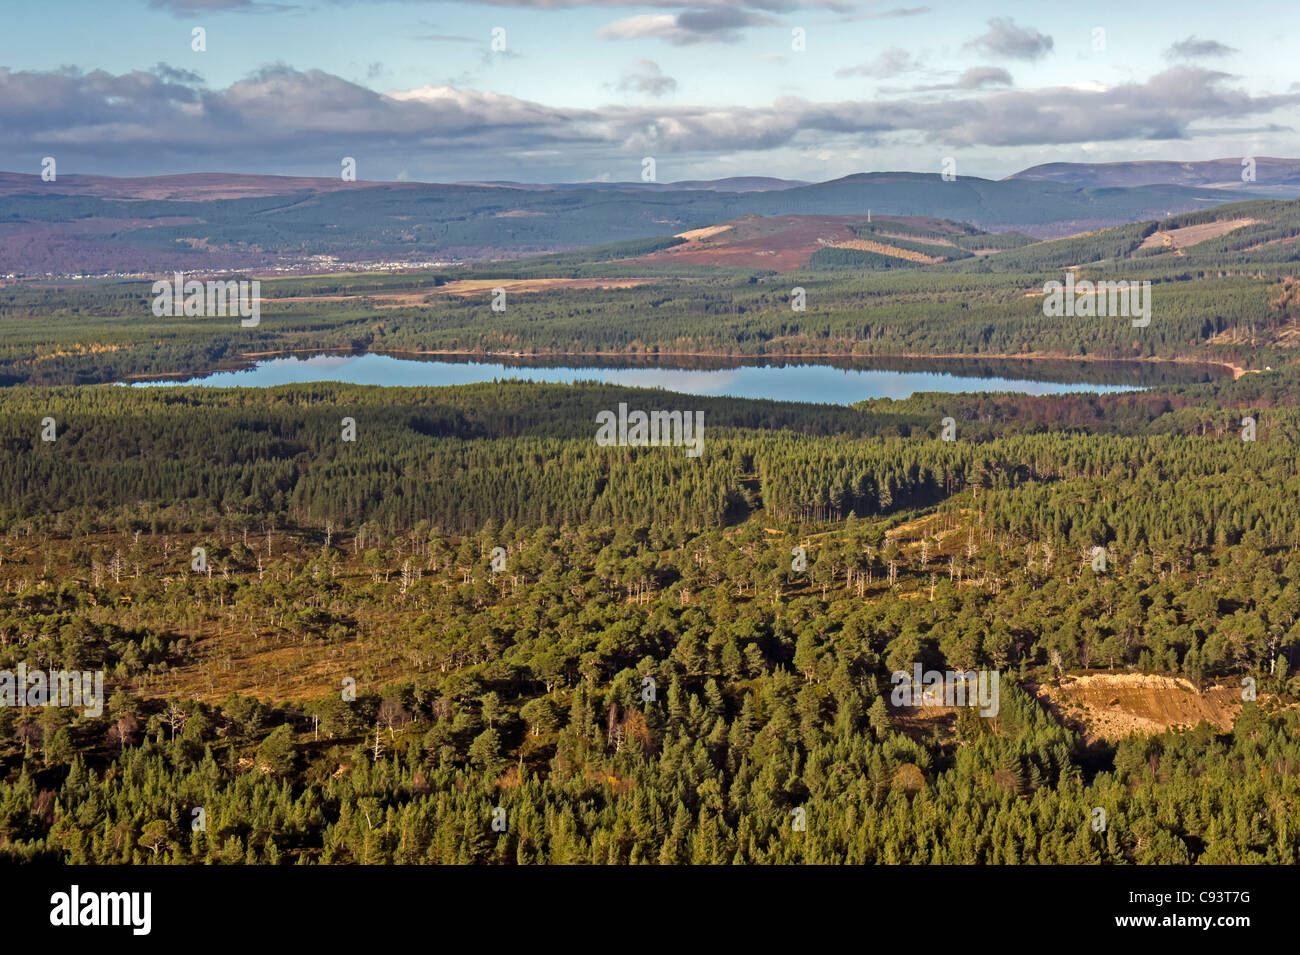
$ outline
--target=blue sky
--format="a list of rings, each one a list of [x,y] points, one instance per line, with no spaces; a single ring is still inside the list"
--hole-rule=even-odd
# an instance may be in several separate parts
[[[664,0],[649,4],[612,0],[498,0],[486,3],[253,0],[55,0],[6,10],[0,41],[0,169],[34,173],[44,155],[55,155],[61,172],[139,175],[206,170],[337,176],[342,155],[356,157],[360,179],[572,181],[639,178],[642,156],[655,156],[659,180],[767,174],[815,181],[880,168],[934,171],[951,155],[960,174],[999,177],[1040,162],[1296,155],[1300,76],[1294,61],[1300,4],[1276,2],[927,3],[842,0]],[[192,28],[206,30],[206,52],[191,50]],[[505,51],[491,49],[495,28],[504,29]],[[804,30],[805,50],[791,48],[794,29]]]

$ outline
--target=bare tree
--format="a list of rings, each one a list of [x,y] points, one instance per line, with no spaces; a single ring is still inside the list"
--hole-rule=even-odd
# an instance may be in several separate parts
[[[405,725],[410,719],[409,715],[397,700],[391,699],[386,699],[381,702],[377,715],[377,725],[382,726],[390,732],[390,741],[394,736],[396,728]]]
[[[134,740],[135,733],[139,730],[139,721],[132,715],[128,713],[119,716],[109,730],[109,736],[110,742],[117,742],[123,749]]]
[[[172,740],[176,738],[177,732],[183,729],[188,719],[188,716],[179,701],[171,701],[164,713],[163,717],[169,726]]]

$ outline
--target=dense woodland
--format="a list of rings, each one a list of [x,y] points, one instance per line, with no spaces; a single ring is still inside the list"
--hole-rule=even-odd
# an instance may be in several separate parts
[[[925,395],[842,408],[682,396],[607,387],[507,383],[432,390],[309,385],[249,392],[202,389],[17,388],[1,404],[0,667],[103,668],[111,697],[99,718],[64,709],[1,709],[0,851],[12,858],[96,862],[1295,862],[1300,848],[1300,709],[1300,504],[1295,377],[1285,372],[1102,396]],[[1260,691],[1227,734],[1209,726],[1105,745],[1044,710],[1032,687],[1096,669],[1168,674],[1200,687],[1257,679]],[[1004,677],[1001,712],[990,720],[967,710],[921,719],[887,705],[889,673],[912,666],[997,669]],[[704,409],[706,454],[690,460],[677,448],[600,448],[593,441],[595,411],[618,404]],[[1258,418],[1258,440],[1241,441],[1240,417]],[[959,421],[956,442],[940,440],[942,416]],[[1094,546],[1110,555],[1105,574],[1089,566]],[[342,417],[357,420],[357,441],[342,441]],[[791,550],[803,546],[809,565],[792,572]],[[1089,827],[1094,808],[1106,809],[1106,832]],[[44,417],[56,419],[55,441],[40,440]],[[191,569],[194,546],[206,551],[206,572]]]
[[[439,291],[460,278],[639,275],[628,259],[671,243],[645,239],[465,273],[315,277],[265,283],[271,297],[356,294],[356,299],[265,303],[262,325],[154,319],[142,283],[0,287],[0,502],[0,669],[103,670],[107,700],[99,715],[68,708],[0,707],[0,858],[81,863],[771,863],[1297,863],[1300,845],[1300,378],[1289,354],[1300,289],[1293,278],[1297,203],[1257,202],[1046,243],[956,225],[879,224],[858,234],[921,250],[947,242],[946,262],[902,268],[831,254],[797,275],[682,267],[643,287],[521,293],[495,314],[486,296]],[[700,397],[598,385],[487,384],[439,389],[304,385],[269,389],[127,388],[112,381],[233,366],[284,349],[615,351],[632,361],[671,351],[703,353],[698,362],[775,353],[872,355],[883,364],[963,354],[993,374],[1025,354],[1181,358],[1135,371],[1075,362],[1078,380],[1123,380],[1144,390],[1096,395],[923,394],[844,407]],[[1229,725],[1202,725],[1109,741],[1046,699],[1085,674],[1147,674],[1213,694],[1258,686]],[[1112,319],[1045,320],[1035,290],[1070,266],[1082,276],[1151,279],[1156,310],[1147,329]],[[1000,673],[1000,711],[902,709],[889,701],[890,674],[916,665]],[[619,405],[704,412],[704,454],[690,459],[680,447],[600,447],[595,415]],[[1218,216],[1257,223],[1185,250],[1142,243]],[[386,293],[428,291],[420,304],[388,307]],[[1228,362],[1249,370],[1235,378],[1193,362]],[[790,311],[793,286],[807,289],[808,311]]]

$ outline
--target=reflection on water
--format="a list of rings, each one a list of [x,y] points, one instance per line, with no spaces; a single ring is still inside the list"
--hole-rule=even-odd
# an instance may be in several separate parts
[[[659,387],[678,393],[847,405],[869,398],[905,398],[916,392],[1012,392],[1036,395],[1134,390],[1156,382],[1133,380],[1142,367],[1117,362],[1113,381],[1079,380],[1078,374],[1088,363],[1062,363],[1055,369],[1024,362],[953,361],[894,359],[872,364],[788,362],[686,368],[651,362],[611,362],[598,365],[556,365],[556,359],[506,364],[459,359],[420,360],[375,354],[277,358],[259,362],[254,367],[179,381],[137,382],[139,386],[196,385],[215,387],[268,387],[285,384],[326,381],[389,386],[448,386],[507,379],[559,383],[591,381],[634,387]],[[1196,380],[1204,380],[1210,373],[1203,369],[1180,372]],[[1096,368],[1087,368],[1091,380],[1101,376]],[[1049,377],[1056,370],[1059,380]]]

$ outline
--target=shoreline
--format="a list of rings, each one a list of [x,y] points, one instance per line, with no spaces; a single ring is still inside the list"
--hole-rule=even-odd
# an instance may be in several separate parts
[[[207,370],[137,373],[125,376],[121,381],[146,381],[172,378],[195,377],[246,370],[259,360],[300,355],[323,355],[332,354],[466,358],[484,362],[544,360],[562,358],[587,359],[615,359],[653,363],[666,359],[710,359],[731,363],[726,367],[739,367],[777,361],[822,364],[838,361],[874,362],[879,361],[995,361],[1033,363],[1066,363],[1111,364],[1120,366],[1163,365],[1201,366],[1224,370],[1235,381],[1247,374],[1258,372],[1224,360],[1188,356],[1164,357],[1120,358],[1092,355],[1069,355],[1046,353],[997,354],[933,353],[912,352],[864,354],[849,352],[810,353],[800,352],[770,352],[740,356],[716,351],[665,351],[635,353],[605,350],[493,351],[458,349],[369,349],[358,352],[347,346],[317,346],[239,353],[246,363],[217,366]]]
[[[485,361],[496,359],[606,358],[635,359],[653,361],[665,358],[708,358],[732,361],[742,365],[769,360],[802,360],[812,364],[833,360],[853,360],[867,362],[877,360],[984,360],[1038,362],[1083,362],[1099,364],[1109,363],[1123,365],[1152,364],[1198,365],[1225,369],[1236,380],[1252,371],[1227,361],[1183,356],[1168,358],[1153,356],[1138,358],[1116,358],[1092,355],[1067,355],[1044,353],[1001,354],[929,353],[879,353],[867,355],[849,352],[817,353],[787,352],[770,352],[740,356],[714,351],[657,351],[653,353],[629,353],[625,351],[591,350],[553,350],[542,352],[467,350],[463,349],[380,349],[363,351],[357,354],[438,356],[475,358]],[[244,358],[254,359],[307,353],[322,354],[353,351],[345,346],[331,347],[297,348],[241,353]]]

